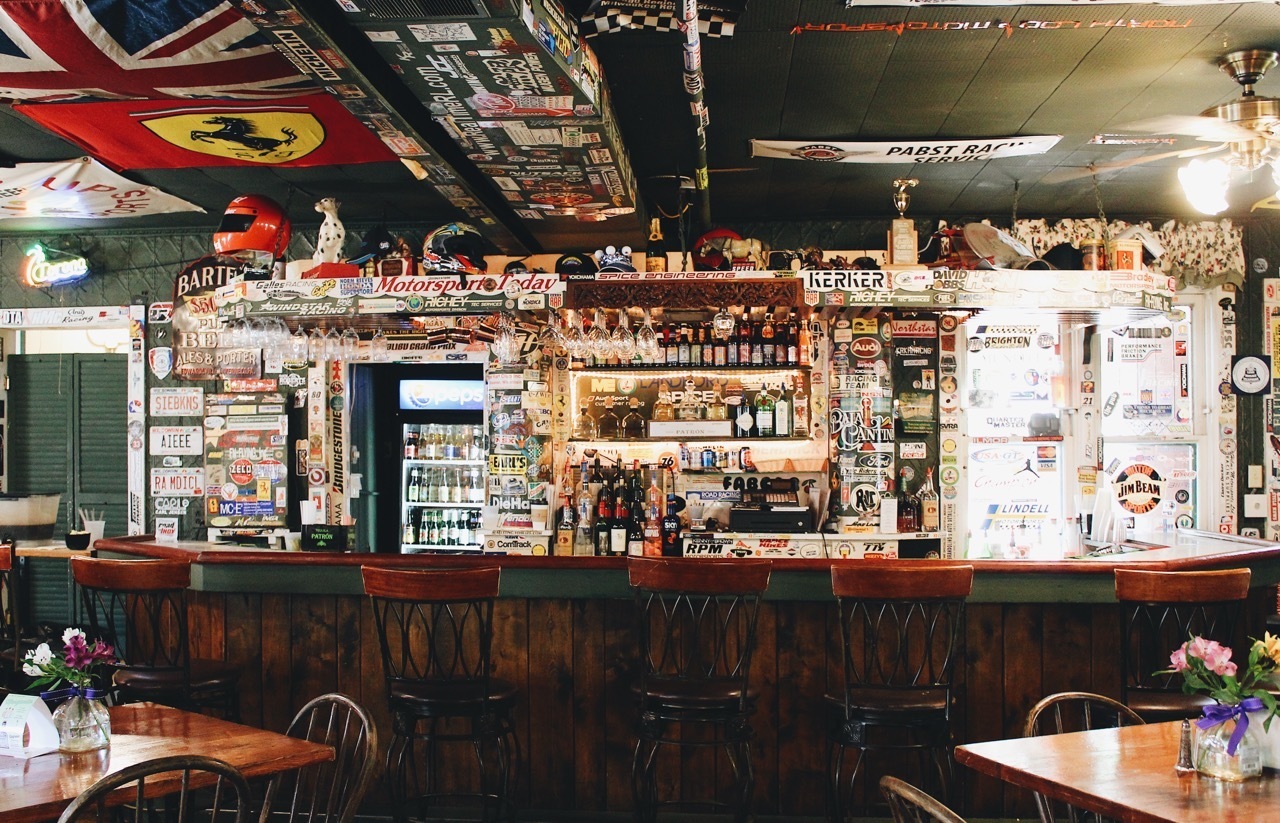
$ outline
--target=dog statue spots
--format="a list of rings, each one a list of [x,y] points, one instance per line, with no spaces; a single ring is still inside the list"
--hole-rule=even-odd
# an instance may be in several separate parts
[[[325,215],[320,227],[312,262],[317,263],[338,263],[341,257],[345,240],[345,229],[337,214],[340,202],[332,197],[325,197],[315,204],[315,210]]]

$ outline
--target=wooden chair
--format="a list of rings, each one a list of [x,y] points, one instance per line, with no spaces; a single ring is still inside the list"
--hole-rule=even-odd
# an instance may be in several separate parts
[[[376,765],[377,745],[376,727],[367,711],[349,697],[337,693],[323,695],[308,702],[297,714],[287,730],[289,736],[329,745],[335,749],[335,760],[320,763],[276,777],[268,787],[260,817],[260,823],[351,823],[371,783]]]
[[[632,774],[634,798],[638,819],[652,822],[662,806],[728,809],[740,823],[750,816],[754,788],[750,717],[755,709],[749,679],[760,601],[771,577],[771,560],[653,559],[632,557],[628,559],[629,578],[636,604],[640,666],[636,690],[639,706],[639,722]],[[714,747],[724,751],[733,776],[732,799],[723,802],[713,795],[701,800],[666,800],[659,798],[657,768],[659,752],[666,747]],[[694,724],[706,733],[690,732]]]
[[[879,752],[900,760],[902,755],[917,755],[921,780],[928,780],[930,770],[935,773],[941,796],[948,796],[955,776],[951,752],[952,679],[964,625],[965,601],[972,589],[973,567],[929,561],[910,564],[901,561],[887,564],[853,563],[832,566],[831,574],[841,633],[844,680],[842,692],[825,695],[832,720],[828,730],[828,806],[834,820],[843,822],[856,797],[858,777],[868,753]],[[871,806],[871,786],[867,785],[865,806]],[[851,767],[845,764],[851,752],[854,758]]]
[[[499,590],[500,568],[401,570],[364,566],[362,570],[365,591],[372,601],[393,723],[393,737],[387,753],[386,768],[396,820],[403,820],[412,806],[424,817],[430,804],[451,797],[478,800],[482,817],[488,820],[491,811],[508,818],[515,816],[510,792],[514,761],[519,759],[519,746],[511,716],[518,696],[514,685],[491,676],[492,612]],[[436,781],[439,743],[467,742],[479,768],[479,787],[477,792],[441,792]],[[420,772],[416,765],[419,748],[425,761]]]
[[[212,713],[234,721],[239,721],[238,683],[241,669],[224,661],[196,658],[190,655],[186,595],[190,582],[190,564],[180,560],[121,560],[75,557],[70,560],[74,580],[80,590],[84,612],[88,616],[90,640],[101,638],[114,645],[124,663],[114,672],[115,698],[118,702],[150,701],[198,712]]]
[[[1038,702],[1029,712],[1024,725],[1023,736],[1028,737],[1145,724],[1144,720],[1134,711],[1124,704],[1105,696],[1082,692],[1064,692],[1047,696]],[[1094,813],[1071,806],[1036,792],[1035,797],[1038,812],[1042,823],[1054,823],[1061,818],[1072,823],[1097,823],[1106,819]]]
[[[197,756],[174,756],[154,759],[135,764],[100,779],[79,795],[58,819],[58,823],[120,823],[129,820],[139,823],[152,820],[160,812],[159,819],[185,821],[198,817],[223,823],[245,823],[249,822],[252,797],[246,780],[234,766],[216,758]],[[135,783],[131,796],[121,797],[116,790]]]
[[[1213,700],[1206,695],[1181,693],[1181,674],[1157,675],[1153,673],[1170,668],[1170,654],[1194,634],[1229,645],[1238,640],[1251,574],[1247,569],[1171,572],[1115,569],[1116,597],[1123,607],[1121,646],[1121,701],[1149,722],[1195,717]]]
[[[887,800],[892,819],[896,823],[965,823],[964,819],[949,808],[928,794],[897,778],[890,776],[883,776],[879,783],[883,795]]]

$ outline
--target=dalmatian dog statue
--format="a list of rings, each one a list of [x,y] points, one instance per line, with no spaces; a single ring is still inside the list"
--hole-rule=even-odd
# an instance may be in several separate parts
[[[345,229],[337,214],[340,202],[332,197],[325,197],[315,204],[315,210],[325,215],[320,227],[313,257],[314,264],[327,263],[337,263],[341,259],[345,238]]]

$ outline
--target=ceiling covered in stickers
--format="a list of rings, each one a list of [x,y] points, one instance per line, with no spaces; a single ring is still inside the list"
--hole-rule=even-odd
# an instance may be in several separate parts
[[[643,246],[647,218],[662,215],[667,238],[763,222],[886,219],[894,215],[894,179],[915,178],[907,215],[931,218],[1098,217],[1203,219],[1187,204],[1177,173],[1193,157],[1235,161],[1223,216],[1272,215],[1277,186],[1270,162],[1280,143],[1240,133],[1274,134],[1270,107],[1240,115],[1241,80],[1256,81],[1256,98],[1280,97],[1280,71],[1257,59],[1237,80],[1217,65],[1224,55],[1248,49],[1280,50],[1280,7],[1272,3],[1035,5],[865,5],[852,0],[719,0],[700,4],[701,42],[692,46],[669,14],[627,8],[627,1],[541,0],[15,0],[0,5],[0,97],[0,159],[9,164],[65,161],[87,154],[126,178],[204,208],[104,222],[79,219],[1,199],[0,231],[213,226],[232,197],[251,192],[273,196],[301,226],[320,222],[314,201],[333,195],[348,222],[473,223],[497,252],[582,251],[617,243]],[[1220,106],[1217,130],[1200,113]]]

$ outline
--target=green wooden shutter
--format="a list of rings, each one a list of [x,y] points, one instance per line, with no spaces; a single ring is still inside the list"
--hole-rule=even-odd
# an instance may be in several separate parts
[[[65,534],[68,505],[75,505],[70,483],[72,443],[70,435],[70,422],[75,401],[75,355],[17,355],[8,358],[9,490],[12,494],[58,493],[62,495],[54,536]]]
[[[77,382],[74,439],[76,446],[73,482],[68,485],[75,490],[75,504],[78,509],[94,510],[106,522],[105,535],[124,535],[127,531],[127,358],[122,355],[76,355]]]

